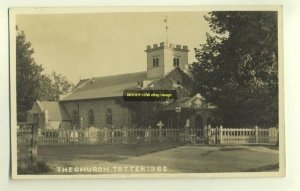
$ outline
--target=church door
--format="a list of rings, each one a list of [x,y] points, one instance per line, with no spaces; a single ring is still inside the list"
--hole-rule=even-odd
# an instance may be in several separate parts
[[[200,139],[203,138],[204,138],[204,130],[203,119],[201,115],[197,115],[195,119],[195,128],[196,136],[200,138]]]

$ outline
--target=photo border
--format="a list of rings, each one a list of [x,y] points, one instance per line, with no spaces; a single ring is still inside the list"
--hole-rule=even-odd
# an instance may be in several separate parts
[[[180,7],[111,7],[101,7],[63,8],[13,8],[9,9],[9,24],[10,56],[9,54],[10,62],[9,66],[10,80],[10,116],[11,138],[11,171],[13,179],[64,179],[109,178],[189,178],[233,178],[256,177],[280,177],[285,176],[286,171],[285,156],[285,131],[284,108],[284,78],[283,55],[283,16],[282,5],[240,5],[232,5],[234,6],[227,5],[225,6],[200,6],[192,7],[188,6]],[[17,175],[17,133],[16,106],[16,26],[16,15],[21,14],[53,14],[98,13],[103,13],[108,12],[112,13],[125,12],[172,12],[174,11],[178,12],[199,11],[278,11],[278,57],[279,101],[279,167],[279,171],[275,172],[249,172],[197,173],[175,173],[153,174],[108,174],[86,175],[82,174],[72,175]]]

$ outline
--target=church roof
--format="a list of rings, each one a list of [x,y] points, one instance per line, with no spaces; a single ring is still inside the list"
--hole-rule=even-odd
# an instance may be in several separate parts
[[[54,101],[37,101],[38,106],[40,107],[41,111],[43,111],[47,110],[48,112],[49,120],[52,121],[56,121],[69,120],[69,119],[66,113],[63,108],[59,103],[60,102]]]
[[[119,97],[123,95],[123,91],[129,89],[131,89],[137,87],[137,83],[146,79],[146,72],[137,72],[135,73],[131,73],[116,75],[100,77],[82,80],[78,83],[72,92],[68,95],[64,97],[61,101],[82,100],[88,99],[92,99],[112,97]]]
[[[119,97],[123,96],[123,90],[135,89],[139,87],[138,82],[145,82],[142,89],[153,89],[158,90],[171,89],[175,89],[182,92],[186,91],[188,92],[184,93],[189,95],[189,90],[192,83],[191,78],[184,72],[180,68],[176,67],[171,71],[164,76],[154,79],[147,79],[146,72],[140,72],[100,77],[82,80],[78,83],[70,94],[61,99],[62,102],[67,101],[83,100],[105,98]],[[181,86],[186,86],[188,90],[180,87]],[[178,84],[180,80],[181,84]]]

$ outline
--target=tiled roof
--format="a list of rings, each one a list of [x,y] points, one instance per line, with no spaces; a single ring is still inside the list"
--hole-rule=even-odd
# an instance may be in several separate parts
[[[129,89],[137,87],[138,82],[143,80],[146,79],[146,72],[139,72],[135,73],[132,73],[124,74],[109,76],[93,78],[84,80],[79,82],[71,93],[63,98],[61,101],[81,100],[88,99],[104,98],[111,97],[118,97],[123,95],[123,91],[127,89]]]
[[[185,85],[187,90],[186,94],[189,94],[189,90],[192,83],[191,78],[187,74],[177,67],[162,77],[157,79],[147,79],[146,72],[130,73],[110,76],[100,77],[82,80],[78,83],[70,94],[65,96],[61,100],[62,102],[67,101],[94,99],[102,98],[117,97],[123,96],[123,91],[125,90],[138,88],[138,83],[143,81],[145,86],[144,89],[154,89],[158,90],[171,89],[176,89],[178,85],[177,82],[180,81],[184,87]]]

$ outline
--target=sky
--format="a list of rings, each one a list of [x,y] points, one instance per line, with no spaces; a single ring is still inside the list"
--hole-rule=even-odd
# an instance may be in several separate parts
[[[25,32],[27,40],[30,41],[35,52],[33,56],[37,63],[43,66],[46,74],[54,71],[66,77],[75,84],[81,79],[133,72],[146,71],[146,54],[144,51],[147,45],[159,44],[168,38],[169,43],[179,44],[188,46],[190,50],[189,55],[189,63],[195,62],[195,54],[194,49],[206,41],[206,32],[209,32],[209,27],[203,16],[207,14],[206,12],[120,12],[116,13],[93,13],[47,14],[19,14],[16,18],[16,23],[19,29]],[[166,33],[164,19],[168,17],[168,33]]]

